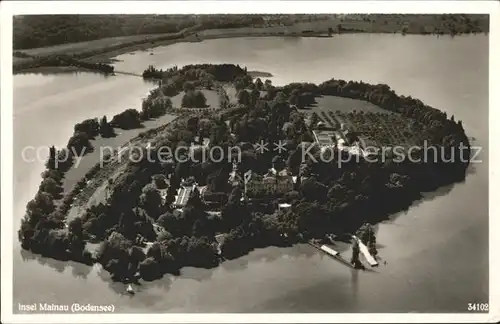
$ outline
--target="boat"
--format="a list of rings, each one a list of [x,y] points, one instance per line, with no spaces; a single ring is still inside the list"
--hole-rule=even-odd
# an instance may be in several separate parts
[[[135,295],[135,292],[132,287],[133,286],[129,284],[126,290],[127,292],[128,293],[133,295],[134,293]]]

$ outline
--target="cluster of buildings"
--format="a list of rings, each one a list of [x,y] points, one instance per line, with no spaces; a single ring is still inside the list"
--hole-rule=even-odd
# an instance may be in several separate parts
[[[340,128],[326,127],[321,121],[318,125],[317,129],[313,130],[314,139],[321,149],[324,149],[330,147],[334,147],[354,155],[365,157],[372,154],[376,154],[378,149],[376,149],[376,143],[362,136],[353,133],[346,127],[344,123],[340,123]]]
[[[284,169],[279,172],[273,166],[265,175],[260,175],[250,170],[244,173],[242,178],[238,170],[237,162],[233,162],[233,168],[228,181],[231,186],[243,186],[245,198],[275,197],[283,195],[288,192],[294,190],[295,183],[297,182],[297,177],[292,175],[287,169]]]
[[[273,198],[282,196],[288,192],[293,191],[298,180],[298,176],[292,176],[288,170],[284,169],[278,172],[273,166],[265,175],[260,175],[250,170],[242,174],[239,172],[237,163],[233,161],[233,167],[232,171],[229,175],[228,182],[231,187],[239,186],[243,188],[244,196],[242,199],[253,200],[257,200]],[[180,209],[185,206],[191,195],[194,190],[198,190],[200,197],[208,203],[211,203],[206,200],[207,186],[200,186],[196,183],[188,185],[183,185],[178,190],[172,207]],[[281,206],[285,208],[288,206]]]

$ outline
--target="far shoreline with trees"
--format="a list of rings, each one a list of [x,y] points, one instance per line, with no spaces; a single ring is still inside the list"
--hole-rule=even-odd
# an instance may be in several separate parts
[[[439,15],[421,14],[406,15],[388,14],[354,14],[350,15],[207,15],[203,17],[193,17],[189,15],[49,15],[18,16],[14,17],[13,69],[15,73],[39,67],[49,67],[54,57],[67,55],[81,62],[110,64],[116,55],[179,42],[204,40],[231,37],[267,37],[271,36],[308,37],[321,37],[352,33],[390,33],[428,35],[454,35],[485,33],[489,32],[489,15],[448,14]],[[58,26],[55,32],[52,26]]]

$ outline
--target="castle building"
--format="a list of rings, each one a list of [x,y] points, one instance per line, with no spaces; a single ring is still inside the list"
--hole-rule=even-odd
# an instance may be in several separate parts
[[[255,173],[250,170],[244,174],[246,179],[245,188],[245,195],[250,198],[254,197],[269,196],[280,196],[294,189],[294,178],[285,170],[278,173],[273,167],[266,174],[262,176]]]

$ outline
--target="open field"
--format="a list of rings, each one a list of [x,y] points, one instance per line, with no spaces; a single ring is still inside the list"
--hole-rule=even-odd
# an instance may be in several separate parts
[[[324,123],[326,127],[331,127],[335,129],[340,129],[342,124],[348,129],[356,133],[360,139],[362,147],[378,147],[401,146],[407,148],[413,146],[419,146],[423,144],[424,139],[422,135],[423,126],[411,119],[399,114],[391,113],[352,112],[346,113],[330,111],[322,111],[317,115],[319,120]]]
[[[138,42],[142,41],[146,42],[150,42],[169,34],[152,34],[148,35],[138,35],[128,36],[112,37],[82,42],[69,43],[45,47],[22,50],[18,51],[31,56],[41,56],[65,54],[66,55],[79,55],[84,54],[91,50],[99,50],[99,49],[111,47],[126,43]]]
[[[316,99],[317,103],[308,109],[301,110],[307,114],[316,114],[319,121],[323,122],[326,127],[331,127],[338,130],[342,127],[349,129],[359,135],[363,146],[373,146],[378,147],[399,145],[405,147],[423,144],[422,132],[423,126],[411,119],[399,114],[381,108],[369,102],[355,99],[332,96],[324,96]]]
[[[91,142],[95,150],[87,154],[82,158],[79,164],[75,163],[66,174],[63,180],[63,195],[68,195],[75,186],[89,171],[93,167],[100,161],[102,149],[102,154],[111,153],[111,149],[117,149],[124,145],[135,138],[141,133],[161,126],[170,122],[176,117],[172,115],[166,115],[157,119],[144,122],[144,128],[128,130],[114,129],[118,136],[111,138],[104,138],[98,137]],[[108,179],[108,177],[115,173],[115,165],[110,164],[108,169],[114,172],[109,173],[105,172],[98,172],[99,177],[94,177],[88,185],[83,189],[75,203],[68,213],[68,220],[72,217],[78,216],[80,209],[80,202],[91,197],[94,191],[100,187],[102,183]]]
[[[235,88],[232,84],[225,84],[223,87],[226,92],[228,97],[229,97],[229,102],[232,104],[237,104],[238,102],[237,96],[237,92]]]
[[[206,103],[208,107],[206,108],[212,108],[219,109],[220,107],[220,103],[218,94],[215,90],[199,89],[205,96],[207,100]],[[183,90],[182,92],[173,97],[171,97],[172,105],[175,108],[182,108],[182,99],[185,94]]]
[[[423,144],[422,131],[422,126],[411,119],[399,114],[382,114],[370,113],[346,114],[341,113],[337,115],[349,121],[356,133],[365,141],[364,145],[369,146],[385,147],[394,146],[401,146],[407,148],[413,146],[418,146]]]

